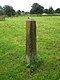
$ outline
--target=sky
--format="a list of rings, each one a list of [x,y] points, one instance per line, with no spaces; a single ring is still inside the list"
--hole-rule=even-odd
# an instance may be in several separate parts
[[[22,10],[26,11],[30,11],[31,7],[33,3],[38,3],[45,8],[49,8],[51,6],[55,9],[60,8],[60,0],[0,0],[0,5],[2,6],[7,5],[11,6],[16,10],[21,10],[22,12]]]

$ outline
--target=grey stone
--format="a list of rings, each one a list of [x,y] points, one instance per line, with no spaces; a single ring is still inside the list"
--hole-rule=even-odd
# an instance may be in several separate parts
[[[26,59],[28,64],[34,63],[36,60],[36,21],[31,19],[28,19],[26,22]]]

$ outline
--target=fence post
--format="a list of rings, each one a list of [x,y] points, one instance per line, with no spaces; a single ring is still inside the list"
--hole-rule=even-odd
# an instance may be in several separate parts
[[[26,58],[27,64],[33,64],[36,60],[36,21],[31,19],[28,19],[26,22]]]

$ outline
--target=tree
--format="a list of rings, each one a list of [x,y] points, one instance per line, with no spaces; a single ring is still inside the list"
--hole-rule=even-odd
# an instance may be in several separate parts
[[[21,11],[19,9],[16,13],[18,16],[21,15]]]
[[[15,15],[15,11],[12,6],[6,5],[3,7],[5,15],[10,16]]]
[[[26,15],[29,15],[31,13],[29,12],[25,12]]]
[[[49,11],[48,9],[44,9],[44,13],[47,13],[48,15]]]
[[[54,14],[54,12],[53,7],[49,7],[49,9],[48,13],[50,14]]]
[[[23,11],[20,12],[22,13],[20,14],[25,15],[25,12]]]
[[[60,13],[60,8],[57,8],[55,11],[55,13]]]
[[[45,8],[37,3],[33,3],[32,8],[30,11],[31,14],[42,14],[44,9]]]
[[[10,6],[11,14],[13,17],[16,13],[16,11],[12,8],[14,7]]]
[[[0,6],[0,15],[3,15],[4,13],[2,6]]]

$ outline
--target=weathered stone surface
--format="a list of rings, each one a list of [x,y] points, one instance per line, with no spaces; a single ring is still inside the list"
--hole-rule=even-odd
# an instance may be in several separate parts
[[[33,19],[28,19],[26,22],[26,59],[28,64],[30,64],[34,62],[35,62],[36,58],[36,21],[32,20]]]

